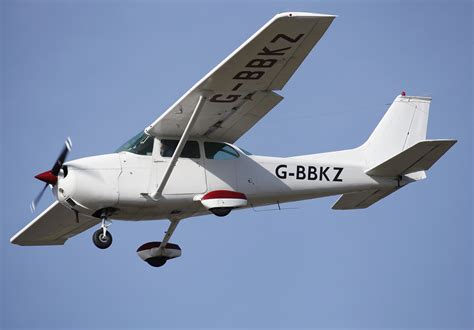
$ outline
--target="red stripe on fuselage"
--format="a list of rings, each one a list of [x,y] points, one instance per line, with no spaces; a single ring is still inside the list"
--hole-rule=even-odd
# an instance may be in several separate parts
[[[223,190],[215,190],[217,191],[212,191],[206,194],[202,197],[202,200],[215,199],[223,199],[227,198],[232,199],[242,199],[247,200],[245,194],[239,192]]]

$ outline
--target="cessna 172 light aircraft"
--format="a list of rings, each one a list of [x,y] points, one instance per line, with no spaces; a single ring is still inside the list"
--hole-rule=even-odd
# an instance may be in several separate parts
[[[70,238],[100,223],[100,227],[93,235],[93,242],[98,248],[105,249],[111,245],[112,239],[109,229],[110,219],[133,221],[166,219],[171,222],[162,241],[146,243],[137,249],[139,256],[153,266],[162,266],[168,260],[182,255],[180,246],[168,242],[181,219],[212,213],[220,217],[228,215],[232,210],[334,195],[342,195],[332,208],[339,210],[366,208],[408,184],[426,178],[426,172],[457,140],[427,140],[426,135],[430,101],[429,97],[408,96],[403,93],[397,97],[366,142],[354,149],[293,157],[267,157],[252,155],[233,144],[284,98],[274,91],[281,90],[328,28],[336,16],[296,12],[278,14],[195,85],[155,121],[113,153],[64,162],[72,144],[68,139],[53,169],[35,176],[46,184],[32,205],[33,209],[49,185],[57,200],[30,223],[10,239],[12,243],[20,245],[62,245]]]

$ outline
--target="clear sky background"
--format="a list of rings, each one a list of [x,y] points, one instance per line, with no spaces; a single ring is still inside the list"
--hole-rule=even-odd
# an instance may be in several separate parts
[[[292,2],[250,1],[229,2],[87,1],[1,1],[1,241],[0,245],[1,273],[0,328],[189,327],[312,327],[467,328],[473,326],[473,238],[472,213],[473,9],[472,1],[390,1]],[[407,187],[365,210],[337,211],[330,210],[337,197],[294,203],[291,210],[259,212],[248,210],[233,213],[224,219],[209,216],[182,221],[171,240],[183,247],[183,256],[156,270],[140,260],[135,251],[140,244],[162,238],[167,222],[113,222],[114,243],[109,250],[98,250],[91,242],[92,229],[68,241],[64,247],[22,247],[10,245],[9,238],[34,217],[27,206],[43,185],[32,177],[52,166],[67,135],[74,141],[71,159],[110,152],[153,121],[199,79],[279,11],[306,11],[340,15],[281,93],[286,99],[237,143],[255,154],[289,156],[355,147],[366,139],[395,97],[404,89],[410,95],[432,95],[428,138],[455,138],[460,141],[429,171],[427,180]],[[39,207],[43,209],[53,201],[49,192]]]

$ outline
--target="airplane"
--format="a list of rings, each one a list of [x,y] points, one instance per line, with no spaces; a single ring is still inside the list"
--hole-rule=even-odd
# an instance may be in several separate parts
[[[404,92],[397,96],[366,142],[353,149],[291,157],[271,157],[254,155],[233,144],[281,101],[283,97],[275,92],[282,89],[315,45],[322,37],[336,16],[301,12],[287,12],[276,15],[251,37],[200,80],[157,119],[112,153],[65,162],[72,145],[68,138],[52,169],[35,176],[46,184],[31,205],[34,210],[47,187],[51,187],[56,201],[10,239],[11,243],[25,246],[62,245],[70,238],[98,224],[100,228],[93,233],[93,242],[99,249],[106,249],[112,245],[112,236],[109,229],[112,219],[129,221],[150,220],[169,220],[169,227],[161,241],[145,243],[137,249],[138,256],[152,266],[161,267],[169,260],[181,256],[181,247],[168,241],[182,219],[211,214],[223,217],[236,210],[337,195],[342,195],[332,207],[336,210],[364,209],[410,183],[425,179],[427,170],[447,152],[457,141],[452,139],[426,140],[427,126],[431,97],[407,96]]]

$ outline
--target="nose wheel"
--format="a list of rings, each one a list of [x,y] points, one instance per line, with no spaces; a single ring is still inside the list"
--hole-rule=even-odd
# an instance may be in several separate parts
[[[106,229],[111,225],[111,222],[109,221],[104,217],[102,219],[101,228],[94,232],[92,239],[95,246],[100,249],[106,249],[111,246],[112,242],[112,236],[110,232]]]

